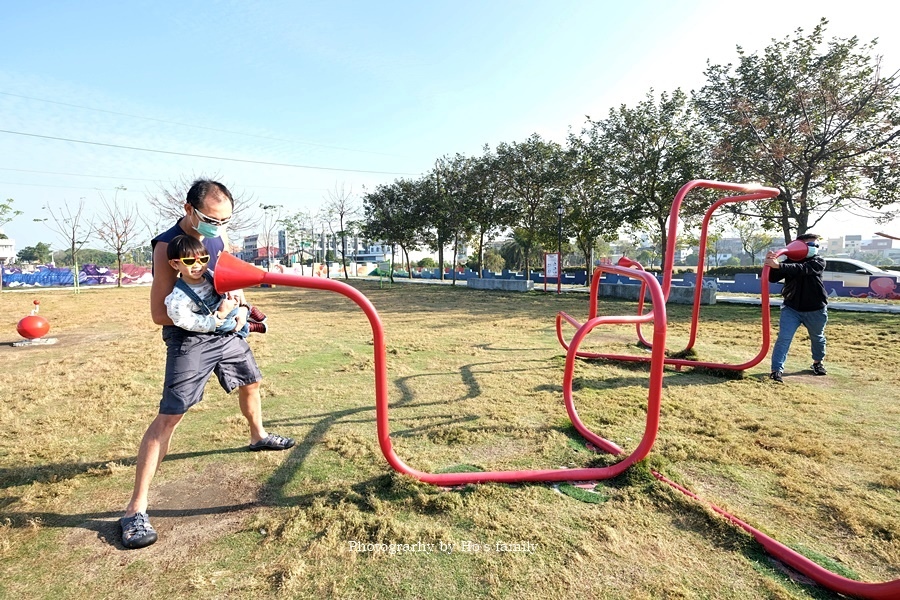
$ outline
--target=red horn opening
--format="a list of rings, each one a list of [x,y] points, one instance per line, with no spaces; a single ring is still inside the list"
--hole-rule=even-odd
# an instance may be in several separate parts
[[[794,261],[799,261],[808,257],[809,248],[806,241],[799,240],[794,240],[787,245],[787,247],[777,252],[778,255],[787,255],[787,257]]]
[[[217,292],[222,293],[258,285],[264,281],[267,273],[261,269],[249,263],[242,261],[231,255],[223,252],[219,255],[214,273],[214,285]]]

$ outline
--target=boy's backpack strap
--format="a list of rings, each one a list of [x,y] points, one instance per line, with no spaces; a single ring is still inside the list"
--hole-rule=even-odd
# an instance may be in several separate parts
[[[188,296],[195,304],[201,307],[207,314],[212,315],[213,311],[207,306],[190,286],[179,277],[176,280],[175,286]]]

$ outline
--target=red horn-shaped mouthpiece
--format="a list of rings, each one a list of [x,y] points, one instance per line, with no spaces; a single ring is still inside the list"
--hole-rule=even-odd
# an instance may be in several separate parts
[[[214,274],[214,285],[217,292],[222,293],[258,285],[264,281],[267,273],[261,269],[249,263],[242,261],[231,255],[223,252],[218,258]]]
[[[629,258],[625,256],[623,256],[618,259],[617,264],[619,266],[629,268],[633,267],[642,268],[642,266],[639,262]]]
[[[799,261],[807,258],[809,250],[806,241],[794,240],[787,245],[787,247],[778,251],[776,255],[785,255],[793,261]]]

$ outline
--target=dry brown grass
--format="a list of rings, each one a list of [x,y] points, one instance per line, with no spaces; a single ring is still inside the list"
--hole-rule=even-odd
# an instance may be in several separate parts
[[[581,503],[545,485],[481,485],[447,492],[390,472],[376,442],[369,325],[351,302],[327,293],[280,288],[251,291],[252,298],[270,315],[271,333],[250,338],[265,377],[263,392],[268,428],[299,439],[291,453],[246,453],[246,427],[232,399],[210,384],[206,400],[187,416],[153,485],[150,514],[162,538],[143,551],[123,551],[115,522],[131,490],[135,448],[156,410],[164,360],[158,329],[148,321],[147,288],[0,294],[0,343],[16,341],[15,326],[37,294],[58,345],[0,351],[0,597],[260,597],[446,597],[451,593],[502,598],[515,595],[600,598],[779,598],[832,597],[780,575],[747,537],[705,509],[650,479],[645,465],[602,485],[607,502]],[[806,341],[798,334],[787,365],[787,386],[769,385],[764,364],[736,382],[689,370],[667,373],[660,434],[650,459],[658,469],[778,539],[819,553],[872,581],[900,578],[900,478],[892,461],[900,452],[895,385],[900,359],[897,315],[831,313],[828,378],[808,376]],[[431,472],[466,464],[489,470],[607,464],[612,459],[587,452],[567,423],[561,400],[562,356],[552,325],[557,309],[583,317],[587,309],[585,296],[502,295],[439,286],[359,284],[386,322],[393,444],[399,456],[413,467]],[[580,416],[596,432],[630,449],[642,435],[646,401],[645,367],[579,361],[576,397]],[[704,309],[698,352],[703,357],[748,358],[758,348],[758,308],[720,305]],[[454,545],[454,552],[361,553],[352,551],[349,542]],[[592,335],[589,346],[636,353],[633,328],[618,327]],[[464,543],[533,542],[534,553],[462,552]],[[680,350],[687,335],[685,308],[672,308],[671,349]],[[633,304],[607,302],[604,314],[630,314]]]

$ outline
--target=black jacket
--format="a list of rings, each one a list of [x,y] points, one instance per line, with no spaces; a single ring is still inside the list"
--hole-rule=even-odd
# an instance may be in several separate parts
[[[785,305],[800,312],[819,310],[827,305],[827,296],[822,277],[825,266],[825,259],[817,255],[796,262],[789,259],[782,263],[778,269],[769,269],[769,282],[784,282],[782,293]]]

